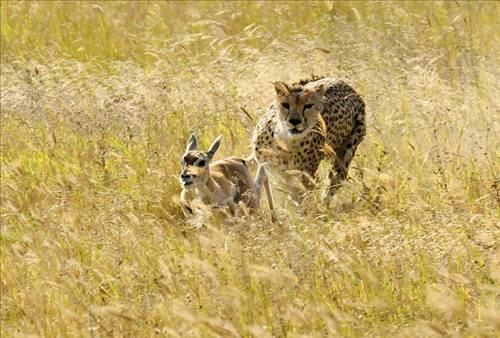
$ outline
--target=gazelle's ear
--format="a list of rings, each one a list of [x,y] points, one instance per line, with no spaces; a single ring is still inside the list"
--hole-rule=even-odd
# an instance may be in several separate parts
[[[277,95],[288,96],[290,91],[288,86],[283,82],[281,81],[280,81],[273,82],[273,83]]]
[[[190,138],[187,143],[186,150],[186,152],[196,150],[197,148],[198,142],[197,138],[195,134],[192,134],[190,137]]]
[[[222,137],[222,135],[219,135],[212,144],[209,149],[207,153],[208,153],[209,159],[212,159],[214,155],[217,151],[221,143]]]

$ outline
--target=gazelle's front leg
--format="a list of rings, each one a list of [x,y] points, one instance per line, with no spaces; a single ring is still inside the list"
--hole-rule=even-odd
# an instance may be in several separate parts
[[[187,218],[191,217],[194,213],[193,210],[189,204],[189,198],[187,198],[185,190],[182,190],[180,196],[180,203],[181,209],[185,217]]]
[[[193,211],[188,205],[181,202],[181,204],[180,202],[181,208],[183,213],[186,218],[191,217],[193,215]]]

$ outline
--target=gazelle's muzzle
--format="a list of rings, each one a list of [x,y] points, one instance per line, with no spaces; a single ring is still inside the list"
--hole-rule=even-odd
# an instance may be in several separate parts
[[[196,177],[196,175],[188,174],[183,172],[180,176],[180,182],[183,188],[185,188],[190,186],[193,184]]]

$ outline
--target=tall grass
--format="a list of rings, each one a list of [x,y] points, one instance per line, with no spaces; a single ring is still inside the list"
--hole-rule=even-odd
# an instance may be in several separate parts
[[[493,2],[135,2],[1,2],[1,336],[226,336],[265,337],[376,336],[380,337],[495,336],[500,331],[499,128],[499,5]],[[248,155],[252,130],[273,97],[272,80],[297,80],[312,73],[343,78],[361,93],[367,105],[369,130],[350,171],[350,178],[327,210],[312,203],[298,209],[283,196],[277,196],[282,226],[270,225],[264,216],[228,226],[215,220],[199,230],[183,220],[177,200],[179,160],[189,133],[196,131],[205,147],[218,134],[225,135],[219,155]]]

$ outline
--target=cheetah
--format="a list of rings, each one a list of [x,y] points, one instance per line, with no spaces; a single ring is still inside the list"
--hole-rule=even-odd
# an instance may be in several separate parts
[[[301,180],[306,188],[310,189],[314,186],[313,181],[321,160],[329,160],[331,164],[329,171],[329,185],[323,198],[324,202],[328,202],[338,189],[347,176],[349,166],[354,156],[356,149],[366,134],[365,115],[365,103],[357,92],[350,86],[341,80],[325,77],[314,77],[310,79],[300,81],[289,86],[283,82],[273,82],[276,93],[275,102],[271,104],[267,112],[259,121],[253,133],[251,157],[259,163],[267,162],[267,167],[274,178],[281,178],[289,182],[293,172],[302,171]],[[293,191],[289,189],[297,197],[298,190]]]

